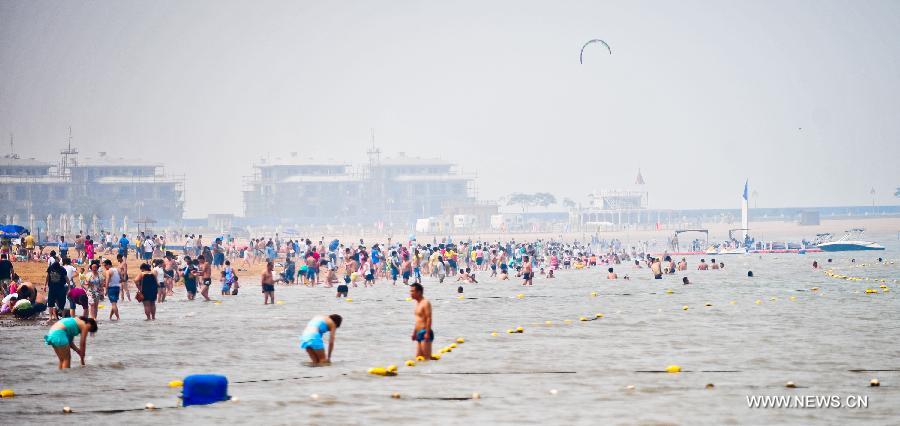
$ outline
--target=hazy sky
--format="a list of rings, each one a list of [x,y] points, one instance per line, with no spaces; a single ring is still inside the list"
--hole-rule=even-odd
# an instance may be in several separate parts
[[[520,1],[281,1],[1,1],[0,11],[0,141],[13,132],[20,155],[56,161],[70,125],[80,152],[143,158],[164,163],[168,173],[187,175],[186,216],[194,217],[213,212],[242,212],[241,177],[250,173],[251,159],[298,151],[304,156],[364,163],[371,127],[383,152],[446,158],[478,174],[478,197],[491,199],[513,192],[546,191],[580,200],[593,189],[628,187],[641,167],[653,208],[737,207],[745,177],[759,194],[758,206],[809,206],[871,203],[870,188],[876,188],[878,203],[895,204],[894,188],[900,185],[900,7],[899,1]],[[612,56],[592,45],[582,66],[577,57],[583,42],[599,37],[611,44]]]

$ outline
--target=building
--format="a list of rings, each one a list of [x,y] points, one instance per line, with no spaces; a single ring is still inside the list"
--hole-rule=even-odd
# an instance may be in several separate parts
[[[180,223],[183,213],[183,180],[165,176],[161,165],[138,160],[110,157],[102,152],[93,158],[78,158],[78,151],[70,147],[62,151],[62,160],[57,164],[22,158],[14,154],[7,155],[0,160],[0,220],[25,226],[35,231],[43,230],[43,235],[58,234],[70,234],[78,232],[96,233],[102,230],[117,231],[141,221],[166,225]]]
[[[369,163],[354,166],[341,162],[319,161],[298,158],[295,152],[287,159],[261,160],[253,164],[254,174],[246,179],[244,193],[245,217],[249,223],[271,225],[311,225],[413,226],[417,218],[424,218],[441,214],[445,204],[465,202],[474,204],[474,177],[458,172],[452,163],[443,160],[408,157],[403,152],[394,157],[382,159],[380,149],[369,150]]]

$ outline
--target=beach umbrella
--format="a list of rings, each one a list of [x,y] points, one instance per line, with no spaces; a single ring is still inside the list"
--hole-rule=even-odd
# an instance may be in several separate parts
[[[331,241],[329,245],[329,251],[334,251],[338,248],[339,244],[339,240],[337,239],[335,239]]]
[[[17,225],[5,225],[0,228],[0,236],[7,238],[18,238],[25,234],[29,230],[23,226]]]

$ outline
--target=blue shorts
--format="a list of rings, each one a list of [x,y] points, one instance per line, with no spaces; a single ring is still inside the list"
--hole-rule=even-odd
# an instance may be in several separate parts
[[[408,271],[404,271],[402,274],[402,276],[404,280],[408,280],[410,277],[410,272]]]
[[[152,252],[144,252],[143,255],[143,259],[146,260],[150,260],[152,257]]]
[[[427,342],[433,342],[434,338],[434,334],[433,330],[420,329],[416,333],[415,337],[415,341],[420,342],[426,341]]]
[[[301,342],[300,347],[303,349],[324,350],[324,342],[321,335],[317,334],[305,334],[301,336]]]
[[[314,279],[316,274],[316,270],[313,268],[308,268],[306,271],[306,275],[307,279]]]
[[[110,303],[117,303],[120,297],[121,287],[110,287],[107,289],[107,293]]]

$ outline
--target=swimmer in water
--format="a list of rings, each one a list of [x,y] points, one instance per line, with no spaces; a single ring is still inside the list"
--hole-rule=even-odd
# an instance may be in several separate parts
[[[44,338],[46,344],[52,346],[59,359],[58,369],[70,368],[71,354],[70,349],[74,349],[76,353],[80,356],[81,366],[85,366],[86,341],[88,332],[93,335],[98,329],[97,323],[94,319],[83,316],[81,317],[67,317],[55,323]],[[76,345],[73,338],[80,335],[80,345]]]
[[[682,282],[683,280],[683,285],[687,285],[691,284],[688,278],[688,277],[684,276]]]
[[[312,363],[317,365],[321,364],[325,365],[329,364],[333,350],[336,330],[341,326],[342,318],[339,314],[332,314],[327,316],[317,316],[309,321],[301,336],[301,342],[300,347],[306,350],[310,358]],[[329,333],[329,340],[327,354],[325,351],[323,336],[326,332]]]
[[[613,280],[618,279],[618,275],[614,272],[614,268],[610,267],[609,269],[608,267],[608,272],[607,279],[609,280]]]
[[[411,338],[416,344],[416,357],[421,356],[426,359],[431,359],[432,351],[432,343],[434,339],[434,333],[432,329],[432,306],[429,300],[424,298],[424,289],[421,284],[415,283],[410,286],[410,295],[416,304],[414,309],[415,323]]]

